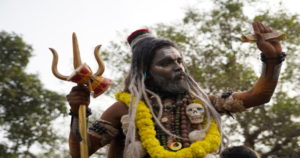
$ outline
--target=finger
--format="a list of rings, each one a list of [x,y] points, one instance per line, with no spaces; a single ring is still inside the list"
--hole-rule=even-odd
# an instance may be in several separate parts
[[[73,99],[68,99],[69,104],[74,106],[75,104],[75,106],[82,105],[89,105],[90,99],[88,98],[71,98]]]
[[[255,33],[257,39],[257,43],[260,43],[265,41],[265,40],[261,33]]]
[[[90,96],[85,94],[74,94],[67,96],[67,100],[80,99],[85,100],[90,99]]]
[[[267,25],[266,27],[265,25],[261,23],[261,25],[263,29],[263,33],[268,33]]]
[[[90,100],[90,96],[85,94],[76,93],[72,93],[68,95],[67,94],[66,98],[68,102],[72,102],[78,100]]]
[[[272,44],[280,44],[280,40],[276,39],[274,39],[270,41]]]
[[[78,90],[85,89],[85,86],[81,84],[77,84],[79,85],[73,87],[72,90]]]
[[[77,85],[77,86],[72,87],[71,92],[74,91],[79,91],[77,90],[81,88]]]
[[[74,87],[73,87],[71,91],[71,92],[76,91],[82,91],[86,93],[89,93],[88,89],[83,85],[78,85]]]
[[[75,99],[73,101],[72,99],[72,104],[77,105],[82,105],[80,104],[88,105],[89,101],[89,100]]]
[[[84,89],[72,89],[70,93],[68,94],[73,96],[74,95],[89,95],[90,94],[88,90]]]
[[[257,22],[253,22],[252,25],[253,29],[255,33],[260,33],[260,31],[257,25]]]
[[[266,33],[266,30],[264,26],[261,22],[258,22],[258,26],[261,33]]]
[[[275,48],[275,50],[279,53],[283,52],[282,51],[282,49],[279,41],[277,40],[275,40],[271,42],[272,44]]]
[[[256,41],[258,48],[261,48],[259,49],[263,48],[263,46],[265,42],[265,40],[261,33],[256,33],[255,36],[256,34],[257,41]]]
[[[262,24],[262,25],[264,28],[264,33],[268,33],[272,32],[272,29]]]
[[[269,27],[265,27],[267,31],[267,33],[271,33],[272,31],[273,30]]]

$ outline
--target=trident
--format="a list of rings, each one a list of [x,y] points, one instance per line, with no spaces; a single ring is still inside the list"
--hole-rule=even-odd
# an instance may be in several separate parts
[[[78,84],[82,84],[87,85],[90,92],[92,92],[93,96],[96,97],[103,93],[108,87],[111,83],[111,81],[105,78],[101,77],[105,69],[104,63],[100,57],[99,52],[101,45],[96,46],[94,51],[94,55],[99,66],[97,72],[93,75],[91,70],[86,63],[82,64],[80,54],[77,38],[75,33],[72,34],[73,52],[73,63],[75,70],[70,76],[65,76],[60,74],[57,69],[58,57],[58,55],[55,49],[51,48],[49,48],[53,55],[52,70],[53,74],[58,78],[65,81],[70,81],[74,82]],[[81,105],[80,104],[78,113],[79,117],[79,129],[82,140],[80,142],[80,152],[81,158],[88,158],[87,132],[86,130],[87,128],[86,105]]]

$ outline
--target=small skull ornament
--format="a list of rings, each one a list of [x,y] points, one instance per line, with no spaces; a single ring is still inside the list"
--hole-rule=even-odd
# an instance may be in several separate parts
[[[191,103],[193,104],[189,104],[186,108],[186,113],[188,117],[192,124],[199,124],[203,122],[204,117],[205,113],[204,114],[205,110],[203,106],[203,105],[195,103]]]

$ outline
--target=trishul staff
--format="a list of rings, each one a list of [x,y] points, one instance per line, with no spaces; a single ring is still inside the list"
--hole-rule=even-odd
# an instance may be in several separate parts
[[[93,97],[97,97],[105,91],[111,83],[111,81],[105,78],[101,77],[105,69],[104,63],[100,57],[99,52],[101,45],[96,46],[94,52],[95,57],[99,67],[96,73],[94,75],[88,65],[84,63],[82,65],[80,54],[77,38],[74,32],[72,36],[73,48],[73,63],[75,71],[69,76],[65,76],[59,73],[57,69],[58,57],[57,52],[53,48],[49,48],[53,54],[52,71],[54,75],[58,78],[62,80],[75,82],[75,83],[86,86],[89,91],[93,94]],[[80,135],[79,136],[78,141],[80,141],[80,152],[81,158],[86,158],[88,157],[87,122],[87,113],[86,105],[80,105],[78,111],[79,123],[79,131]],[[73,131],[74,133],[79,132]]]

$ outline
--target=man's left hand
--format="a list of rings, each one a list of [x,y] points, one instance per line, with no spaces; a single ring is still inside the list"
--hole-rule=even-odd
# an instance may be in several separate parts
[[[254,32],[256,36],[257,40],[257,46],[264,54],[267,58],[269,58],[278,57],[279,55],[282,51],[281,45],[279,41],[277,40],[272,40],[266,41],[262,35],[264,33],[271,33],[272,31],[273,30],[268,27],[267,27],[260,22],[253,22],[252,24]]]

